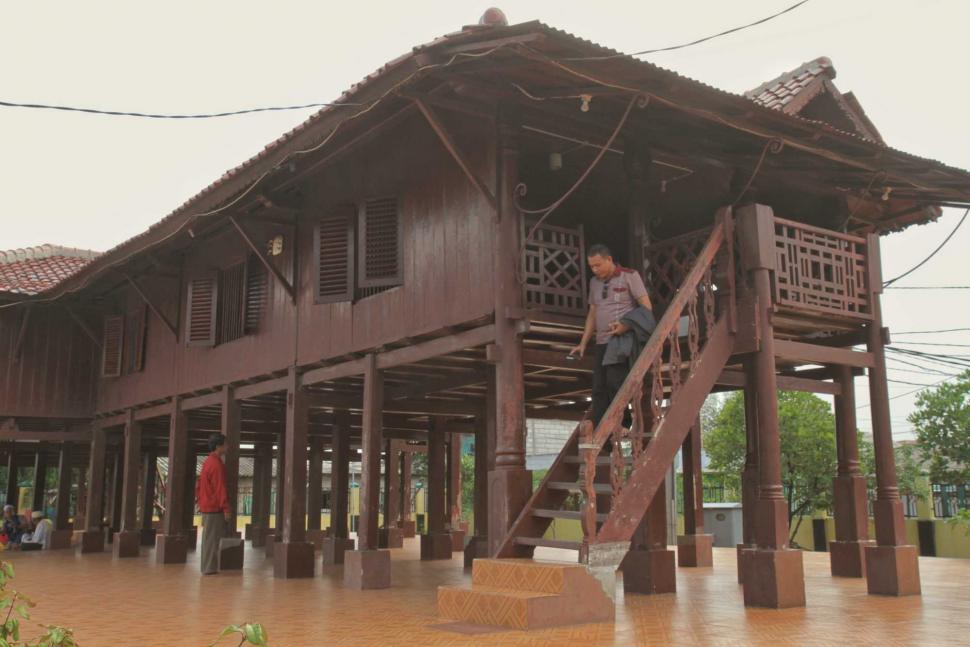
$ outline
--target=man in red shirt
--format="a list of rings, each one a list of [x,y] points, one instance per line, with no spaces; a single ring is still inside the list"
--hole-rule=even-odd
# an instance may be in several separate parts
[[[231,518],[226,485],[226,471],[223,460],[226,450],[224,435],[213,432],[208,441],[210,452],[204,463],[196,485],[196,498],[201,515],[203,528],[201,562],[201,572],[206,575],[218,573],[220,540],[226,536],[226,524]]]

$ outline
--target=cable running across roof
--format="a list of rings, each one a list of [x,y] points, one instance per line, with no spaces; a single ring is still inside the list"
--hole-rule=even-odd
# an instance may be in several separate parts
[[[883,283],[884,288],[888,287],[895,282],[907,276],[921,267],[931,259],[948,243],[960,228],[970,213],[970,208],[966,208],[960,220],[947,237],[942,241],[938,247],[919,263],[905,272]]]

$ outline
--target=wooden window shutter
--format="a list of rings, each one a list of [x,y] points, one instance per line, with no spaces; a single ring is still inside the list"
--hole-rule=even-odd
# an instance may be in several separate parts
[[[354,209],[351,205],[336,209],[336,212],[323,218],[315,229],[314,243],[316,252],[315,280],[316,284],[316,303],[352,301],[354,293],[354,268],[355,264],[354,225]]]
[[[255,254],[250,254],[246,264],[246,293],[244,321],[244,334],[252,334],[258,332],[264,310],[268,302],[268,272],[259,259]]]
[[[384,287],[400,285],[402,281],[401,258],[401,231],[397,198],[382,198],[366,200],[359,211],[359,238],[358,245],[360,262],[358,286],[362,288]]]
[[[244,332],[246,276],[246,263],[240,263],[220,272],[219,279],[217,306],[218,333],[217,342],[223,343],[235,340],[243,336]]]
[[[124,316],[107,316],[104,318],[103,339],[102,347],[103,351],[102,377],[117,377],[121,375],[123,354]]]
[[[188,286],[186,341],[187,345],[210,346],[215,345],[216,325],[216,298],[218,290],[217,275],[211,274],[206,276],[190,280]]]
[[[144,370],[148,312],[145,304],[128,314],[125,326],[126,333],[124,343],[124,373],[128,374]]]

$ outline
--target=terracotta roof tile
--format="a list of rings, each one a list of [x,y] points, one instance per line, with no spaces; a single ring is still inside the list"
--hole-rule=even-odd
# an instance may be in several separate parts
[[[787,105],[800,93],[817,81],[825,78],[834,79],[836,72],[831,60],[826,57],[819,57],[762,84],[753,90],[746,92],[745,96],[762,106],[774,109],[782,109]]]
[[[24,295],[34,295],[51,288],[74,274],[98,256],[98,252],[50,245],[42,245],[35,247],[5,251],[0,251],[0,292]]]

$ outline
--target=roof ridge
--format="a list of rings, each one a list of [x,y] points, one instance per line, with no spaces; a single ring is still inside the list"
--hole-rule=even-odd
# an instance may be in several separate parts
[[[102,253],[92,250],[67,247],[50,244],[42,244],[37,246],[7,250],[0,250],[0,264],[16,263],[28,260],[41,260],[57,256],[92,260]]]
[[[802,74],[808,72],[817,77],[823,73],[830,79],[836,78],[836,71],[830,58],[826,56],[821,56],[806,62],[793,69],[783,73],[776,77],[763,83],[757,87],[742,94],[750,99],[754,99],[764,91],[777,85],[781,85]],[[817,66],[818,70],[811,69]]]

